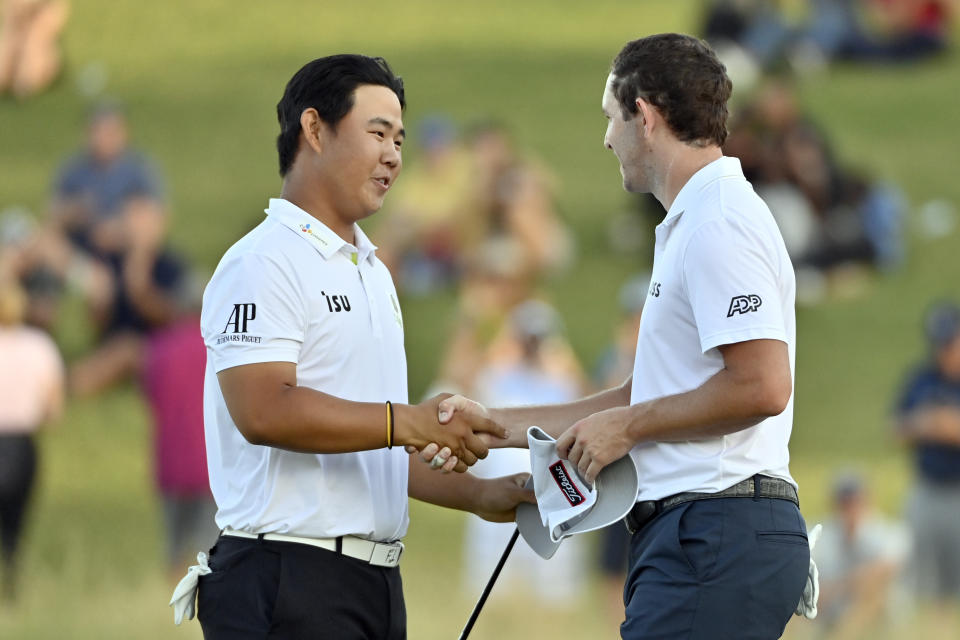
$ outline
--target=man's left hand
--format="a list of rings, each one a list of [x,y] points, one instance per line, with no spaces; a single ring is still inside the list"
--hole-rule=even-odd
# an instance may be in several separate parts
[[[485,520],[493,522],[514,522],[517,506],[522,503],[536,503],[534,491],[523,488],[530,476],[529,472],[511,475],[485,480],[483,489],[477,492],[475,506],[471,511]]]
[[[631,450],[634,444],[628,433],[629,415],[627,407],[617,407],[596,413],[576,423],[560,436],[556,444],[558,454],[576,465],[582,477],[589,483],[593,483],[601,469],[624,456]]]

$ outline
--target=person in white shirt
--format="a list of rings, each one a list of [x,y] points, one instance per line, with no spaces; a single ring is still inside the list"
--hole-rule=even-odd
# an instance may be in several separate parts
[[[495,440],[507,434],[497,423],[469,414],[442,426],[438,421],[439,396],[416,406],[408,404],[402,316],[392,279],[357,222],[378,210],[402,168],[404,86],[382,58],[339,54],[311,61],[292,77],[278,106],[281,197],[270,201],[266,219],[225,253],[204,294],[201,327],[208,352],[204,407],[209,474],[221,534],[199,581],[198,614],[205,638],[405,639],[406,617],[398,564],[408,523],[408,497],[472,512],[490,520],[511,521],[517,503],[534,499],[522,486],[527,474],[484,480],[467,473],[437,474],[405,453],[436,441],[457,454],[458,462],[444,468],[461,472],[488,453],[480,432]]]
[[[625,521],[632,532],[629,569],[624,592],[626,612],[620,635],[626,639],[742,640],[779,638],[805,589],[810,561],[806,526],[800,513],[796,484],[789,474],[787,446],[792,427],[795,338],[795,278],[783,241],[769,210],[743,176],[738,159],[722,156],[731,83],[714,52],[699,39],[679,34],[660,34],[632,41],[615,58],[600,104],[608,122],[603,144],[616,155],[627,192],[651,192],[668,212],[657,229],[651,281],[640,327],[633,375],[619,386],[575,402],[549,406],[489,410],[458,395],[441,403],[441,419],[464,412],[490,416],[510,430],[509,446],[524,446],[523,429],[534,423],[558,438],[557,449],[591,482],[605,466],[629,453],[639,469],[639,500]],[[425,459],[452,460],[452,452],[431,444],[420,452]]]

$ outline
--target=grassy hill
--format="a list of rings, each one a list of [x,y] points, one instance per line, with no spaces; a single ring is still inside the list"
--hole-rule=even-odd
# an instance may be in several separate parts
[[[625,41],[652,32],[695,29],[700,3],[690,0],[636,2],[541,0],[452,3],[417,0],[386,6],[343,3],[201,1],[144,3],[131,1],[77,0],[65,35],[66,73],[50,92],[23,104],[0,100],[0,209],[19,204],[41,214],[48,198],[50,179],[62,157],[80,145],[86,98],[77,86],[105,78],[104,93],[127,103],[136,146],[151,152],[166,177],[173,217],[172,243],[209,272],[225,248],[260,219],[267,199],[279,189],[274,148],[275,105],[289,76],[305,61],[329,53],[349,51],[385,56],[406,81],[408,92],[407,128],[415,138],[420,116],[444,111],[460,122],[489,115],[510,123],[522,146],[543,160],[559,177],[559,209],[578,234],[578,267],[547,285],[583,361],[592,365],[607,341],[616,316],[616,292],[627,274],[644,266],[642,257],[613,254],[606,243],[606,223],[630,204],[622,192],[614,158],[601,147],[604,124],[598,105],[610,59]],[[124,388],[96,400],[71,403],[59,429],[42,436],[42,478],[26,541],[24,598],[16,610],[0,609],[0,638],[199,638],[197,623],[172,627],[162,557],[159,505],[152,488],[147,419],[134,389]],[[911,218],[910,253],[903,270],[874,279],[864,292],[798,311],[797,413],[791,451],[808,521],[823,514],[830,476],[837,467],[858,466],[874,481],[879,502],[888,511],[898,510],[909,482],[909,465],[890,437],[887,414],[904,368],[923,354],[917,321],[930,298],[960,295],[956,234],[929,241],[916,232]],[[915,207],[937,197],[960,203],[960,183],[955,179],[960,62],[955,55],[919,66],[884,69],[841,67],[802,80],[801,100],[834,139],[841,159],[899,184]],[[412,639],[454,638],[476,598],[459,590],[462,516],[415,505],[404,567]],[[471,638],[536,638],[564,629],[569,637],[613,637],[597,587],[574,611],[539,615],[522,593],[513,601],[496,590]],[[412,398],[424,392],[439,356],[437,338],[450,330],[450,293],[404,301]],[[69,356],[78,353],[87,337],[71,315],[63,317],[59,333]]]

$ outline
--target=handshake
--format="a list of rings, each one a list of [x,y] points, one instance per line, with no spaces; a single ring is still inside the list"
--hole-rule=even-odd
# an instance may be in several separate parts
[[[419,453],[423,460],[430,463],[431,467],[446,472],[454,471],[462,473],[479,460],[487,456],[489,448],[516,446],[506,428],[492,419],[488,410],[482,405],[466,398],[445,393],[436,396],[418,405],[395,406],[394,423],[394,442],[404,445],[408,453]]]

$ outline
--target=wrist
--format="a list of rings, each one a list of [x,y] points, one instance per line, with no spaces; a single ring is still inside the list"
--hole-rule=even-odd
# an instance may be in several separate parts
[[[417,424],[416,406],[407,404],[400,404],[392,403],[393,414],[392,435],[392,444],[395,446],[405,446],[410,445],[420,449],[428,443],[422,442],[418,439],[413,425]]]

